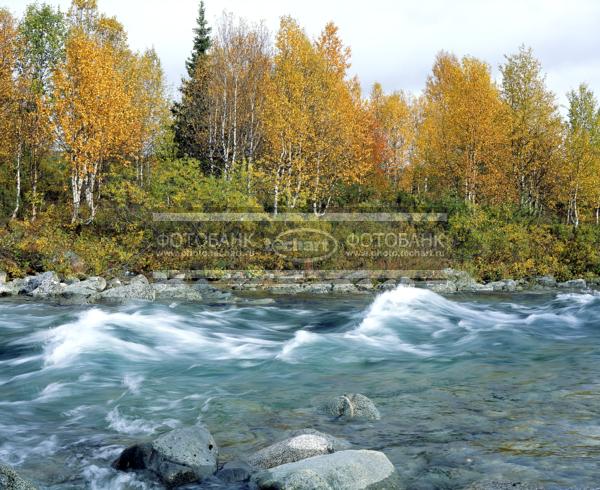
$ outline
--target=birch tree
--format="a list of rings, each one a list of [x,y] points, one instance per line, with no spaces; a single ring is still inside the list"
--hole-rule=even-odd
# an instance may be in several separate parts
[[[215,36],[209,58],[208,92],[210,113],[208,138],[209,158],[213,173],[220,172],[228,179],[239,164],[243,164],[246,171],[249,171],[261,150],[263,139],[263,122],[260,116],[264,105],[266,81],[271,67],[271,57],[268,32],[262,23],[251,27],[242,19],[235,19],[231,14],[224,14]]]
[[[131,120],[131,107],[125,91],[126,81],[115,65],[115,53],[110,45],[104,45],[97,39],[87,34],[83,30],[75,28],[69,37],[66,50],[66,59],[55,74],[55,109],[61,147],[68,160],[71,170],[72,222],[77,222],[80,218],[81,200],[84,196],[89,209],[88,222],[94,221],[96,211],[95,194],[103,165],[112,159],[122,158],[122,154],[117,150],[122,149],[129,136],[129,124]]]
[[[567,149],[568,195],[567,222],[577,228],[581,220],[581,205],[587,205],[594,210],[595,220],[598,225],[600,214],[600,118],[597,99],[587,85],[581,84],[579,88],[568,93],[569,108],[568,119]]]
[[[518,194],[521,208],[533,214],[540,214],[558,193],[562,156],[562,124],[554,94],[547,89],[540,62],[534,57],[531,49],[521,47],[517,53],[506,57],[506,62],[501,68],[502,78],[502,96],[510,111],[510,166],[507,171]]]
[[[21,123],[23,130],[21,147],[28,162],[29,171],[31,216],[35,220],[40,200],[38,189],[42,161],[50,154],[54,141],[51,118],[52,74],[59,62],[63,59],[66,30],[65,18],[61,12],[47,5],[36,5],[29,5],[18,29],[21,48],[17,64],[18,87]]]
[[[22,181],[22,161],[23,151],[21,134],[22,130],[21,121],[19,117],[18,91],[16,83],[15,75],[19,51],[16,21],[7,9],[0,9],[0,158],[9,165],[14,166],[15,184],[15,198],[12,219],[16,218],[21,207]]]
[[[460,61],[453,55],[441,53],[436,60],[432,74],[428,79],[424,97],[422,120],[418,130],[418,143],[419,159],[423,161],[430,180],[431,191],[452,190],[454,195],[472,203],[489,203],[502,198],[507,199],[506,187],[503,183],[503,167],[507,148],[506,113],[498,88],[493,83],[489,66],[479,60],[467,56]]]
[[[385,144],[383,159],[381,166],[386,178],[393,188],[399,188],[404,177],[412,162],[415,144],[416,128],[414,110],[414,101],[403,92],[394,92],[388,95],[383,93],[381,85],[377,83],[373,86],[370,98],[370,108],[377,123],[378,130]]]

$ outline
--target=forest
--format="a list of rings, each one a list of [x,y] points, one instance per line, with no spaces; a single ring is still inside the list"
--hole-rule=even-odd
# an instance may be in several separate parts
[[[167,264],[151,247],[152,212],[196,212],[245,211],[272,213],[303,212],[325,217],[330,212],[447,212],[449,221],[436,225],[449,237],[448,252],[451,263],[484,279],[519,278],[550,274],[563,279],[600,275],[600,109],[592,89],[584,83],[567,94],[568,107],[561,112],[557,97],[546,84],[543,68],[532,49],[522,45],[506,56],[497,81],[485,60],[440,51],[420,95],[401,91],[386,93],[379,84],[366,89],[350,74],[351,54],[334,23],[327,23],[318,37],[312,40],[294,18],[282,17],[278,33],[225,12],[215,25],[208,25],[204,4],[200,3],[193,45],[178,94],[170,95],[157,52],[131,50],[123,24],[101,12],[95,0],[74,0],[67,13],[45,4],[30,4],[20,19],[0,7],[0,268],[15,277],[42,270],[99,274],[122,267],[138,272],[177,266],[177,256]],[[260,265],[266,270],[287,267],[266,254]],[[195,267],[228,268],[231,263],[195,263]]]

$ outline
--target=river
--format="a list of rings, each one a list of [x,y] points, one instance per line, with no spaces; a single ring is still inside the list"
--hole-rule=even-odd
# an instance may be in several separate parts
[[[220,446],[222,462],[247,454],[284,437],[287,430],[311,427],[349,440],[356,447],[383,451],[396,466],[408,489],[455,489],[480,480],[531,481],[549,488],[589,488],[597,486],[600,463],[600,296],[581,294],[464,295],[445,298],[425,289],[401,288],[373,297],[282,297],[270,306],[136,303],[120,306],[65,307],[10,300],[0,301],[0,461],[14,466],[21,475],[48,489],[140,489],[161,488],[143,475],[116,473],[109,465],[125,446],[168,430],[202,421],[208,426]],[[364,393],[376,403],[382,415],[381,421],[336,422],[314,409],[329,397],[345,393]],[[191,488],[236,488],[215,481]]]

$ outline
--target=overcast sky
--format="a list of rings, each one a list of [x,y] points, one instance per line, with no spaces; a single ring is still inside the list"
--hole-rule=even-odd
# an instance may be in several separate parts
[[[264,20],[272,32],[276,31],[281,16],[289,14],[296,18],[312,37],[316,37],[326,22],[333,20],[339,27],[345,43],[351,46],[353,54],[352,72],[358,74],[366,91],[375,80],[381,82],[387,91],[402,89],[417,93],[422,89],[437,52],[443,49],[459,55],[474,55],[491,63],[496,77],[504,55],[513,52],[523,43],[533,47],[547,74],[548,85],[565,103],[564,93],[585,81],[600,96],[600,0],[368,0],[205,0],[208,18],[212,24],[225,9],[253,21]],[[198,0],[99,0],[100,10],[119,19],[126,26],[131,44],[135,49],[154,47],[160,55],[171,86],[176,87],[184,71],[184,62],[191,49]],[[22,12],[28,0],[0,0],[0,4],[17,14]],[[66,10],[71,0],[45,0]]]

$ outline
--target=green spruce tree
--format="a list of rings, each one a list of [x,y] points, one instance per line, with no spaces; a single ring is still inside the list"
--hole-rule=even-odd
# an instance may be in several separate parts
[[[175,102],[172,110],[174,119],[174,134],[179,156],[195,158],[201,161],[206,160],[207,152],[208,108],[207,91],[207,71],[206,67],[208,54],[211,44],[211,28],[207,25],[204,2],[201,0],[197,22],[197,26],[194,30],[195,35],[192,53],[186,64],[188,77],[183,80],[180,88],[181,98],[180,102]]]

